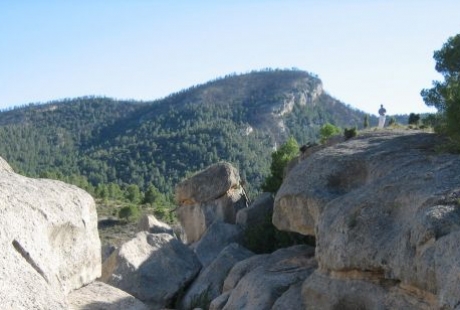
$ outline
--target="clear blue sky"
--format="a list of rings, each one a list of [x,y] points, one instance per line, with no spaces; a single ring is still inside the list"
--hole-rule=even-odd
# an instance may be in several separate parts
[[[423,102],[419,94],[421,89],[431,87],[431,82],[442,78],[434,69],[433,52],[441,48],[448,38],[460,32],[460,0],[226,0],[216,1],[94,0],[17,0],[0,0],[0,108],[88,95],[105,96],[121,99],[152,100],[230,73],[239,73],[266,68],[297,68],[317,74],[323,82],[324,89],[334,97],[361,110],[375,114],[380,104],[384,104],[390,114],[432,111]]]

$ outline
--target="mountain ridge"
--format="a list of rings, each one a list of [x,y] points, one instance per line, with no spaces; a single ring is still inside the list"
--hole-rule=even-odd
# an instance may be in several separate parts
[[[228,76],[186,89],[154,101],[127,101],[96,97],[83,97],[31,106],[0,112],[0,137],[4,142],[0,147],[0,154],[16,169],[30,176],[39,176],[48,171],[64,174],[85,176],[94,187],[101,183],[135,184],[144,189],[151,183],[163,192],[170,193],[173,186],[186,175],[220,161],[231,161],[242,171],[242,175],[256,190],[267,175],[272,150],[292,136],[301,144],[317,140],[320,126],[329,122],[341,127],[361,127],[365,113],[348,106],[326,93],[319,78],[304,70],[277,70],[252,71],[246,74]]]

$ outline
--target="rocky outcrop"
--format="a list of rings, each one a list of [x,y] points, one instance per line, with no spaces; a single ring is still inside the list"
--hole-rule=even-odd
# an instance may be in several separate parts
[[[212,301],[210,309],[244,309],[261,310],[270,309],[284,293],[290,293],[290,287],[301,283],[315,270],[317,265],[314,256],[314,248],[306,245],[301,245],[279,250],[269,255],[257,255],[238,263],[233,267],[224,283],[223,289],[224,295]],[[303,305],[294,305],[298,308]],[[298,302],[302,300],[297,298]]]
[[[187,291],[182,300],[181,305],[182,305],[181,309],[191,309],[200,305],[194,304],[200,301],[206,303],[206,307],[214,299],[218,297],[222,292],[223,284],[231,268],[237,263],[252,256],[254,254],[243,247],[235,243],[233,243],[224,248],[208,267],[203,270]]]
[[[186,242],[190,244],[199,240],[211,224],[216,221],[224,222],[234,224],[237,212],[246,206],[246,201],[244,191],[241,185],[241,181],[237,169],[228,163],[218,163],[183,181],[176,186],[175,191],[175,198],[178,205],[177,216],[184,230],[187,237]]]
[[[97,215],[94,201],[91,196],[79,188],[58,181],[27,178],[14,173],[4,160],[0,158],[0,246],[2,255],[0,255],[0,309],[67,309],[66,297],[68,293],[93,281],[100,275],[101,265],[100,243],[97,228]]]
[[[263,193],[247,208],[241,209],[237,214],[236,223],[244,227],[253,227],[262,224],[266,220],[267,216],[271,216],[273,209],[274,199],[271,193]]]
[[[279,229],[315,235],[317,243],[316,252],[319,268],[304,284],[302,289],[303,299],[308,309],[409,309],[456,309],[460,301],[460,277],[457,271],[460,267],[460,157],[434,151],[442,138],[434,134],[414,131],[398,131],[385,130],[365,132],[350,140],[318,151],[302,158],[289,172],[275,198],[273,222]]]
[[[10,166],[4,159],[0,157],[0,171],[9,172],[13,173],[14,172],[12,168]]]
[[[131,294],[145,303],[152,309],[160,309],[168,305],[179,290],[192,281],[201,269],[201,265],[193,252],[178,239],[166,233],[156,234],[151,234],[147,232],[139,232],[135,238],[125,243],[113,253],[103,264],[101,281],[105,282]]]
[[[208,229],[200,240],[193,246],[194,252],[195,252],[203,267],[207,267],[219,254],[224,248],[233,243],[242,243],[243,237],[243,230],[238,226],[226,223],[220,222],[214,222]]]
[[[88,285],[69,294],[68,298],[69,304],[69,310],[122,310],[150,310],[150,308],[132,296],[125,292],[107,284],[97,281]]]
[[[137,228],[138,232],[145,231],[155,234],[156,233],[167,233],[173,236],[175,236],[174,230],[167,224],[160,221],[153,215],[144,214],[140,219],[139,219]]]

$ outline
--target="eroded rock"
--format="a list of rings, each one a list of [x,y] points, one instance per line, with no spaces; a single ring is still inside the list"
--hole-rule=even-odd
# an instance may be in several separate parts
[[[314,256],[314,248],[306,245],[301,245],[279,250],[269,255],[261,255],[259,259],[255,256],[236,264],[225,282],[232,280],[234,286],[228,284],[224,284],[224,294],[229,295],[227,301],[222,309],[248,309],[261,310],[270,309],[275,303],[291,286],[302,282],[315,270],[317,265]],[[219,303],[215,302],[212,303],[213,309],[217,309],[218,304],[223,304],[222,299],[218,297]],[[238,274],[236,277],[231,276],[234,272]],[[248,268],[249,265],[254,268]]]
[[[91,282],[100,275],[101,265],[100,242],[97,229],[97,215],[94,201],[90,195],[77,187],[53,180],[27,178],[14,173],[6,164],[2,164],[3,169],[0,168],[0,246],[2,254],[0,258],[0,309],[64,309],[68,306],[64,298],[68,293]]]
[[[104,262],[101,280],[122,290],[127,292],[147,304],[153,309],[160,309],[168,305],[179,290],[183,288],[192,281],[201,269],[201,265],[195,254],[186,246],[176,238],[168,234],[151,234],[147,232],[138,232],[135,238],[123,244]]]
[[[219,163],[213,165],[178,184],[175,189],[176,195],[176,201],[179,206],[176,211],[178,219],[185,232],[187,238],[186,243],[190,244],[199,240],[211,224],[217,221],[234,224],[236,219],[236,215],[239,210],[246,207],[246,198],[237,169],[228,163]]]

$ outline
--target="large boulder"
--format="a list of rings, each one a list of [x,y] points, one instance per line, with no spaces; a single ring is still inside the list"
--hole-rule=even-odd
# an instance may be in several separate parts
[[[173,235],[171,236],[175,236],[174,230],[167,224],[158,220],[154,215],[149,214],[145,214],[139,219],[137,227],[138,232],[142,231],[146,231],[153,234],[158,233],[167,233]]]
[[[201,269],[201,265],[195,254],[185,245],[176,238],[167,233],[153,234],[146,232],[138,232],[135,238],[123,244],[104,262],[103,267],[101,281],[105,282],[129,293],[147,304],[153,309],[160,309],[168,305],[176,294],[194,279]]]
[[[70,293],[68,297],[69,307],[70,310],[121,310],[119,309],[128,310],[149,310],[149,307],[131,295],[119,289],[99,281],[96,281],[84,287]]]
[[[190,244],[199,240],[210,225],[217,221],[234,224],[237,212],[246,206],[246,198],[237,169],[228,163],[223,162],[213,165],[178,184],[175,189],[175,197],[178,207],[176,211],[178,219],[184,229],[187,238],[186,242]]]
[[[259,310],[271,309],[276,302],[278,298],[282,297],[284,293],[288,292],[291,286],[301,283],[316,269],[317,265],[314,255],[315,249],[307,245],[299,245],[276,251],[269,255],[254,256],[238,263],[233,267],[224,283],[224,297],[217,297],[211,304],[211,309],[248,309]],[[295,308],[302,307],[296,304]],[[298,301],[300,304],[301,300],[299,297]],[[235,278],[233,272],[237,274]]]
[[[224,281],[230,270],[236,263],[252,256],[255,254],[234,242],[223,249],[213,262],[207,267],[202,270],[197,278],[189,288],[183,298],[181,303],[182,305],[181,309],[191,309],[198,306],[208,306],[211,301],[221,295]],[[200,300],[203,304],[199,305],[197,304]]]
[[[273,222],[279,229],[315,235],[317,243],[316,253],[319,266],[318,274],[308,279],[304,290],[304,301],[314,296],[328,301],[327,309],[341,308],[340,301],[361,298],[357,292],[361,287],[378,295],[374,300],[391,300],[392,304],[403,305],[413,292],[417,292],[418,298],[430,308],[454,309],[460,302],[460,276],[457,272],[460,268],[460,156],[437,152],[436,148],[442,139],[434,134],[416,131],[399,131],[384,130],[362,133],[357,137],[345,142],[319,150],[300,161],[289,172],[275,198]],[[371,302],[363,297],[361,305],[366,308],[373,308]],[[351,282],[357,274],[359,282]],[[342,276],[338,282],[337,274]]]
[[[273,195],[270,193],[263,193],[247,208],[242,209],[237,213],[236,220],[236,224],[246,227],[252,227],[263,224],[268,217],[272,216],[274,201]]]
[[[95,203],[91,196],[77,187],[53,180],[27,178],[14,173],[1,158],[0,164],[0,247],[2,255],[0,255],[0,309],[65,309],[67,305],[65,297],[68,293],[93,281],[100,276],[101,268],[100,242],[97,229],[97,217]]]
[[[208,266],[219,254],[222,250],[232,243],[243,243],[243,229],[239,226],[221,222],[215,222],[208,228],[202,238],[193,246],[194,252],[195,252],[203,267]]]
[[[229,189],[239,187],[240,183],[240,177],[237,169],[228,163],[223,162],[210,166],[206,169],[179,183],[175,189],[175,198],[179,205],[191,205],[214,200],[226,194]]]
[[[436,306],[436,297],[432,294],[417,289],[417,288],[397,283],[390,280],[382,279],[379,275],[372,272],[364,272],[360,273],[355,271],[340,273],[333,273],[329,275],[316,270],[303,284],[301,295],[302,299],[303,309],[312,310],[320,309],[324,310],[347,309],[373,309],[377,310],[398,309],[414,309],[421,310],[444,309]]]
[[[275,302],[270,310],[283,310],[287,309],[292,310],[305,310],[306,304],[302,298],[302,290],[303,282],[298,282],[298,283],[291,285],[288,290],[283,293]],[[324,309],[319,307],[318,307],[315,309]],[[309,281],[304,281],[307,282]]]

